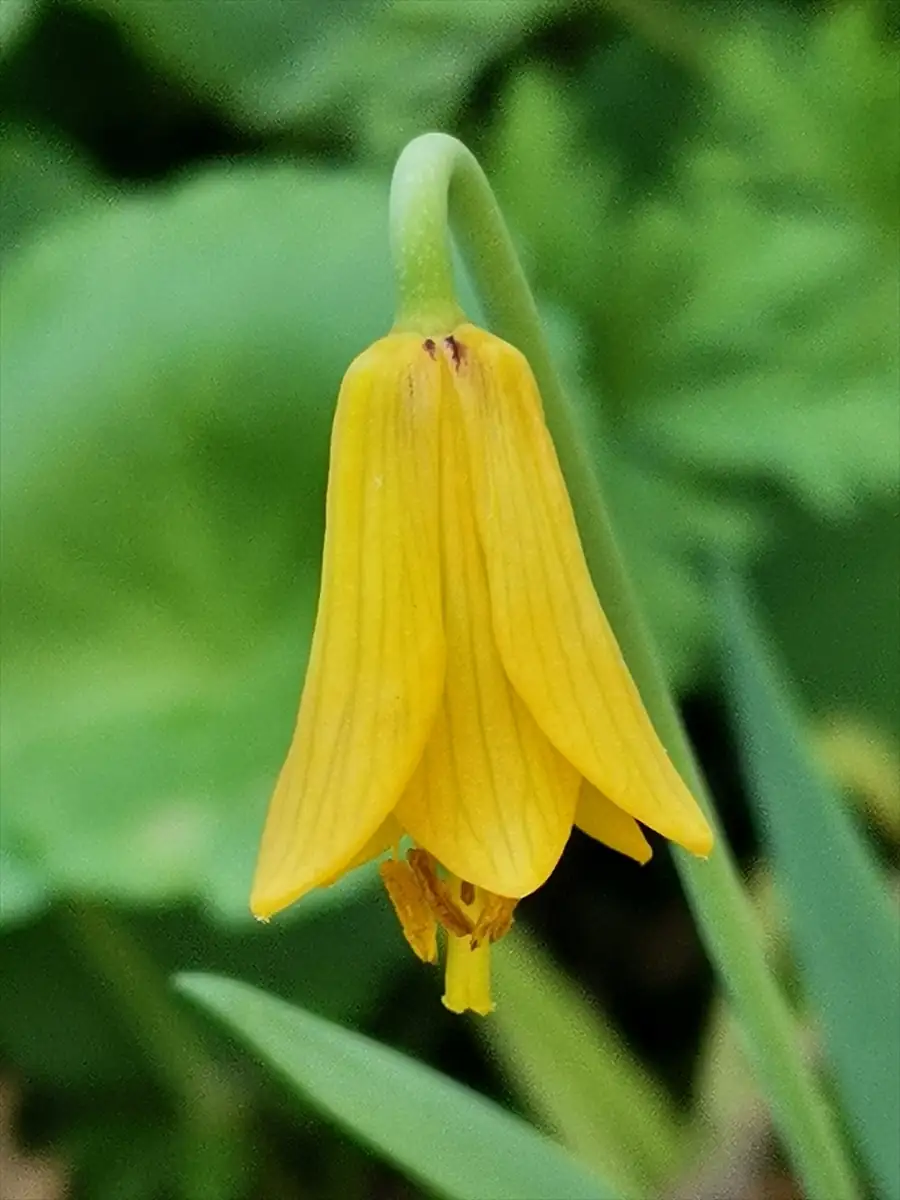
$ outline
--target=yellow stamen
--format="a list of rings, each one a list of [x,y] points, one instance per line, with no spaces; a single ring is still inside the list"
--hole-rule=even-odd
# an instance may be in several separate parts
[[[474,950],[486,941],[490,943],[497,941],[508,933],[513,923],[513,912],[516,905],[516,900],[478,889],[479,897],[481,901],[481,911],[472,934],[471,942]]]
[[[437,923],[430,902],[415,873],[407,862],[388,859],[380,865],[379,871],[389,898],[393,906],[408,944],[422,961],[432,963],[437,962]]]
[[[473,1011],[485,1016],[493,1010],[490,989],[490,944],[505,935],[512,925],[516,900],[495,894],[446,872],[426,850],[417,847],[409,850],[405,859],[392,858],[382,863],[379,871],[408,943],[421,960],[431,963],[437,962],[437,929],[439,923],[446,932],[446,952],[444,1005],[453,1012]]]
[[[407,856],[409,864],[436,918],[449,934],[461,937],[470,935],[474,928],[474,921],[461,910],[452,893],[449,883],[438,875],[436,861],[424,850],[415,847],[409,851]]]

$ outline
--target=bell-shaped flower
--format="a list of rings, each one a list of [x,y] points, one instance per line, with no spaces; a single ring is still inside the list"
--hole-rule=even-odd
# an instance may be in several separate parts
[[[396,332],[369,347],[349,368],[341,389],[333,428],[321,592],[311,654],[296,730],[270,806],[250,902],[254,913],[265,918],[372,857],[391,851],[380,872],[409,943],[423,960],[436,961],[439,929],[447,941],[446,1005],[455,1011],[490,1012],[489,946],[509,929],[515,902],[541,886],[557,864],[573,826],[642,863],[651,855],[641,824],[701,856],[712,849],[711,827],[676,771],[651,724],[593,587],[534,377],[520,351],[468,323],[439,338]]]

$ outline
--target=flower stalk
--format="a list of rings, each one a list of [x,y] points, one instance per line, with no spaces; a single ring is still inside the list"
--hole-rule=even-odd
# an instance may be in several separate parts
[[[593,582],[655,727],[674,764],[715,827],[715,811],[636,598],[609,517],[596,469],[551,359],[534,301],[491,187],[473,155],[455,138],[432,132],[409,143],[398,160],[392,184],[390,216],[398,292],[397,329],[422,332],[435,324],[452,325],[462,319],[455,293],[449,234],[451,226],[494,332],[526,353],[543,397],[545,415],[567,483]],[[720,835],[709,861],[700,861],[675,848],[676,865],[705,942],[744,1030],[752,1063],[771,1105],[773,1118],[811,1198],[849,1200],[860,1193],[835,1116],[803,1055],[793,1014],[767,966],[760,931],[726,840]]]
[[[143,1052],[158,1081],[176,1103],[180,1129],[177,1147],[180,1193],[187,1200],[226,1200],[241,1194],[245,1181],[244,1163],[249,1152],[241,1110],[242,1098],[229,1077],[222,1071],[190,1017],[172,997],[166,977],[111,906],[84,901],[71,903],[62,912],[65,930],[80,961],[90,968],[114,1005],[123,1025]]]

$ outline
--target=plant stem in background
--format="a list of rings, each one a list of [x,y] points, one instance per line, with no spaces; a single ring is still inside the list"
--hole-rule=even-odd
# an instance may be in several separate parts
[[[110,992],[115,1006],[163,1087],[176,1101],[182,1130],[180,1193],[187,1200],[227,1200],[243,1192],[243,1138],[235,1091],[209,1053],[190,1016],[174,1001],[168,980],[109,907],[79,902],[63,911],[76,954],[87,961]]]
[[[451,225],[473,276],[492,329],[518,347],[528,357],[542,393],[546,415],[576,513],[587,560],[599,596],[658,733],[681,774],[714,823],[715,812],[635,596],[612,527],[595,467],[551,359],[537,310],[494,194],[477,160],[457,139],[433,132],[415,139],[403,151],[395,169],[391,197],[391,230],[398,284],[398,327],[414,329],[433,327],[437,314],[449,330],[460,319],[453,286],[449,231]],[[770,1104],[774,1120],[799,1175],[813,1200],[849,1200],[860,1193],[836,1119],[802,1053],[795,1019],[767,967],[758,924],[744,892],[728,845],[719,831],[716,848],[706,863],[675,850],[676,864],[706,944],[744,1030],[751,1060]]]

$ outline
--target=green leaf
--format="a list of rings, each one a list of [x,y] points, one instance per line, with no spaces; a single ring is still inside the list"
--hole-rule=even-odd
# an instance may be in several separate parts
[[[25,32],[29,23],[34,19],[38,6],[35,0],[0,0],[0,55],[4,54],[10,50]]]
[[[237,0],[224,5],[217,0],[193,0],[188,4],[159,0],[82,0],[89,8],[99,8],[115,20],[147,55],[246,120],[263,125],[277,123],[331,99],[331,80],[315,70],[316,64],[327,63],[341,37],[366,16],[366,0],[350,0],[339,6],[318,5],[309,0]]]
[[[17,910],[60,891],[150,901],[198,898],[225,916],[243,915],[264,809],[293,725],[315,605],[329,425],[341,376],[356,353],[390,326],[391,303],[384,184],[359,174],[280,168],[216,170],[159,193],[106,203],[46,232],[13,258],[3,277],[0,383],[3,396],[0,485],[3,514],[3,843],[20,883],[2,896]],[[343,895],[341,887],[322,893],[326,903]]]
[[[5,839],[5,825],[0,822],[0,841],[4,842],[0,848],[0,913],[4,922],[18,923],[26,920],[42,907],[45,900],[45,881],[39,868],[29,864],[23,857],[19,857]]]
[[[722,27],[722,35],[710,46],[706,61],[719,102],[714,106],[715,119],[744,130],[747,158],[757,176],[770,185],[774,178],[812,194],[820,189],[850,205],[894,234],[888,244],[893,248],[900,214],[900,129],[896,117],[900,71],[900,45],[883,31],[888,6],[851,1],[826,9],[811,23],[789,19],[780,28],[751,15],[751,20]]]
[[[579,330],[569,371],[601,431],[594,444],[611,506],[671,677],[684,686],[707,662],[713,618],[699,562],[709,552],[740,565],[759,552],[773,525],[773,495],[827,517],[851,517],[857,508],[891,494],[900,450],[900,424],[896,419],[896,380],[900,369],[895,255],[885,253],[884,232],[866,209],[845,205],[840,189],[809,191],[765,189],[754,147],[717,128],[689,140],[674,162],[664,190],[629,189],[622,161],[598,159],[577,94],[562,76],[534,66],[510,79],[491,146],[491,170],[506,213],[523,241],[530,274]]]
[[[42,225],[54,219],[79,212],[108,190],[73,148],[60,141],[49,140],[28,129],[8,125],[0,138],[0,174],[4,180],[0,195],[0,258],[4,259],[27,242]]]
[[[763,634],[757,627],[739,585],[724,573],[718,580],[717,598],[721,607],[726,684],[751,795],[774,866],[776,880],[787,902],[789,925],[809,1000],[821,1021],[825,1050],[843,1106],[860,1150],[882,1195],[900,1196],[900,1161],[896,1155],[900,1118],[900,931],[885,887],[852,818],[808,756],[799,723]]]
[[[379,890],[327,909],[315,909],[302,920],[232,927],[210,919],[194,906],[171,908],[160,905],[113,913],[112,917],[148,955],[164,977],[180,971],[238,971],[250,982],[328,1018],[349,1023],[363,1022],[397,981],[397,972],[410,966],[407,949],[384,893]],[[4,929],[0,942],[0,1055],[5,1063],[34,1086],[50,1087],[55,1083],[82,1094],[93,1088],[115,1090],[143,1071],[155,1075],[157,1058],[136,1042],[126,1022],[115,1020],[116,998],[91,955],[79,907],[69,901],[27,924]]]
[[[522,1200],[594,1200],[618,1195],[536,1130],[470,1089],[389,1048],[231,979],[193,974],[178,976],[177,987],[230,1027],[295,1089],[322,1113],[426,1187],[454,1200]]]
[[[449,123],[477,76],[490,61],[539,25],[545,14],[561,7],[561,0],[458,0],[452,5],[440,0],[375,4],[361,0],[329,5],[306,0],[196,0],[184,4],[165,0],[81,0],[113,17],[142,51],[243,122],[261,128],[300,124],[322,135],[361,142],[364,147],[386,155],[398,152],[404,141],[427,128]]]
[[[494,988],[498,1004],[490,1022],[478,1026],[498,1053],[506,1072],[525,1099],[530,1109],[571,1151],[614,1183],[618,1197],[655,1195],[675,1178],[680,1164],[681,1131],[663,1092],[639,1065],[611,1024],[570,984],[524,933],[499,945],[494,956]]]
[[[667,201],[638,205],[611,246],[607,269],[624,281],[613,297],[599,296],[595,306],[613,357],[609,369],[616,386],[611,398],[623,432],[662,469],[701,472],[712,482],[736,492],[755,480],[779,483],[811,508],[829,514],[850,512],[861,501],[888,493],[894,487],[900,436],[894,417],[898,368],[897,284],[879,232],[823,204],[822,213],[788,203],[772,212],[740,178],[740,159],[716,147],[686,157],[678,194]]]
[[[885,735],[895,737],[900,728],[900,604],[900,504],[895,497],[886,503],[863,507],[855,520],[838,523],[817,520],[802,510],[787,510],[782,515],[779,544],[760,560],[753,578],[772,633],[784,650],[785,664],[802,689],[802,699],[818,717],[830,720],[848,717],[877,725]],[[865,618],[848,625],[848,613],[863,613]],[[809,597],[816,596],[815,617],[811,619]]]

